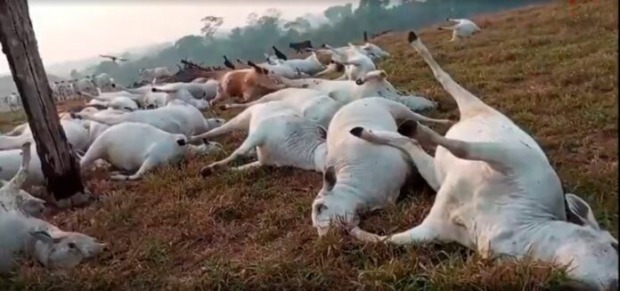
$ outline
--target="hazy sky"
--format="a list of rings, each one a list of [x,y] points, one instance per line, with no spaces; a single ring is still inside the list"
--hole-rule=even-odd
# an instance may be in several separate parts
[[[248,1],[238,0],[128,0],[124,1],[114,0],[92,0],[88,1],[68,0],[28,0],[30,12],[41,56],[45,65],[50,65],[58,62],[81,59],[107,53],[120,52],[127,48],[175,40],[187,34],[199,34],[201,26],[200,18],[209,15],[224,17],[223,27],[231,28],[237,26],[244,25],[247,15],[253,12],[261,13],[270,8],[280,9],[283,18],[290,19],[308,13],[320,13],[327,7],[342,3],[358,2],[351,0],[309,1],[291,0],[275,0],[271,1],[261,0]],[[4,54],[0,58],[0,74],[10,72]]]

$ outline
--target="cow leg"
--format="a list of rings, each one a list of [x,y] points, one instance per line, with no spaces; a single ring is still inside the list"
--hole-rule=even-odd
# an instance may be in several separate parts
[[[351,235],[360,240],[374,242],[384,241],[399,245],[416,244],[423,244],[438,241],[447,243],[452,242],[457,242],[468,247],[473,246],[465,228],[453,223],[451,218],[450,211],[455,208],[449,204],[455,202],[456,191],[460,191],[457,180],[452,179],[448,176],[437,193],[435,201],[431,208],[430,212],[421,224],[403,232],[385,236],[381,236],[367,232],[356,227],[351,230]]]
[[[251,169],[258,168],[263,165],[259,162],[261,161],[255,161],[236,167],[231,167],[230,170],[237,171],[246,171]]]
[[[240,146],[230,155],[224,159],[220,161],[215,162],[201,169],[200,172],[203,177],[207,176],[217,170],[228,168],[227,165],[239,157],[244,155],[248,153],[252,149],[256,147],[261,145],[263,141],[263,137],[255,132],[251,132],[248,136]]]
[[[157,165],[158,163],[153,160],[154,159],[148,158],[147,158],[136,173],[128,176],[119,174],[110,176],[111,180],[128,180],[132,181],[140,179],[141,177]]]

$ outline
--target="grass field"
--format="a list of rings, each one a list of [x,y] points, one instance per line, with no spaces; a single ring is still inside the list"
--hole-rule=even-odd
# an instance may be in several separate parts
[[[406,247],[363,244],[337,232],[319,240],[310,220],[310,204],[321,186],[321,174],[285,168],[256,170],[243,173],[221,173],[203,180],[198,174],[200,167],[225,155],[190,161],[182,170],[171,168],[159,170],[139,182],[121,183],[98,179],[88,180],[89,189],[105,198],[84,208],[59,213],[48,218],[63,229],[85,232],[109,243],[110,251],[72,271],[48,271],[31,262],[26,262],[19,275],[0,282],[0,289],[63,290],[178,290],[182,289],[311,290],[389,290],[394,289],[439,290],[545,290],[557,288],[563,281],[562,270],[534,262],[490,262],[457,245]],[[617,89],[616,85],[617,39],[617,1],[601,0],[597,3],[577,5],[571,17],[567,3],[539,6],[474,18],[484,31],[461,47],[448,42],[450,35],[433,27],[418,31],[421,37],[439,62],[457,81],[511,118],[534,137],[546,151],[567,189],[585,198],[593,207],[600,223],[617,235]],[[423,61],[406,43],[406,31],[380,37],[375,42],[392,53],[392,57],[380,65],[395,86],[438,100],[441,104],[440,112],[429,115],[458,118],[455,103],[440,87]],[[383,233],[403,230],[419,223],[429,210],[435,194],[426,190],[421,192],[411,191],[398,205],[364,216],[362,228]],[[229,151],[239,144],[245,134],[238,133],[219,140]],[[2,116],[3,130],[19,123],[20,119],[14,116]]]

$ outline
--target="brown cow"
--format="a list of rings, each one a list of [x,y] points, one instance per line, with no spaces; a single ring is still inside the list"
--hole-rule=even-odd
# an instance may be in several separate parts
[[[219,79],[218,91],[216,97],[210,101],[210,105],[213,106],[223,99],[234,97],[243,99],[240,103],[252,101],[272,92],[285,88],[285,86],[274,79],[265,68],[263,68],[248,60],[248,64],[251,68],[229,71]]]

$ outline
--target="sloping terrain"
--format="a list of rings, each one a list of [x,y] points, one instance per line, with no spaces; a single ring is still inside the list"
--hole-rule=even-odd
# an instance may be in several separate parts
[[[63,290],[157,290],[202,289],[271,290],[388,289],[443,290],[540,290],[557,288],[563,277],[561,270],[537,263],[495,262],[484,260],[460,246],[399,247],[363,244],[336,232],[319,241],[310,221],[310,205],[321,184],[321,174],[285,168],[255,170],[244,173],[221,173],[204,180],[198,174],[200,167],[224,155],[193,160],[181,168],[161,169],[139,182],[119,183],[95,179],[88,183],[92,191],[107,197],[87,207],[60,213],[50,219],[60,227],[93,235],[109,243],[110,251],[72,271],[48,271],[31,262],[25,264],[18,276],[0,283],[0,289]],[[456,80],[530,132],[546,151],[567,189],[585,198],[593,206],[600,223],[617,235],[617,85],[617,1],[605,0],[596,3],[576,5],[572,17],[567,3],[539,6],[474,18],[484,31],[461,45],[449,44],[450,34],[432,27],[420,31],[420,36],[439,62]],[[432,98],[441,102],[441,111],[430,115],[457,118],[455,103],[438,84],[427,66],[406,41],[406,31],[381,36],[376,43],[392,53],[392,57],[380,65],[394,85]],[[411,191],[395,206],[365,216],[362,225],[366,230],[391,233],[418,224],[429,210],[435,194],[428,190]],[[238,133],[219,140],[230,151],[240,143],[245,134]]]

